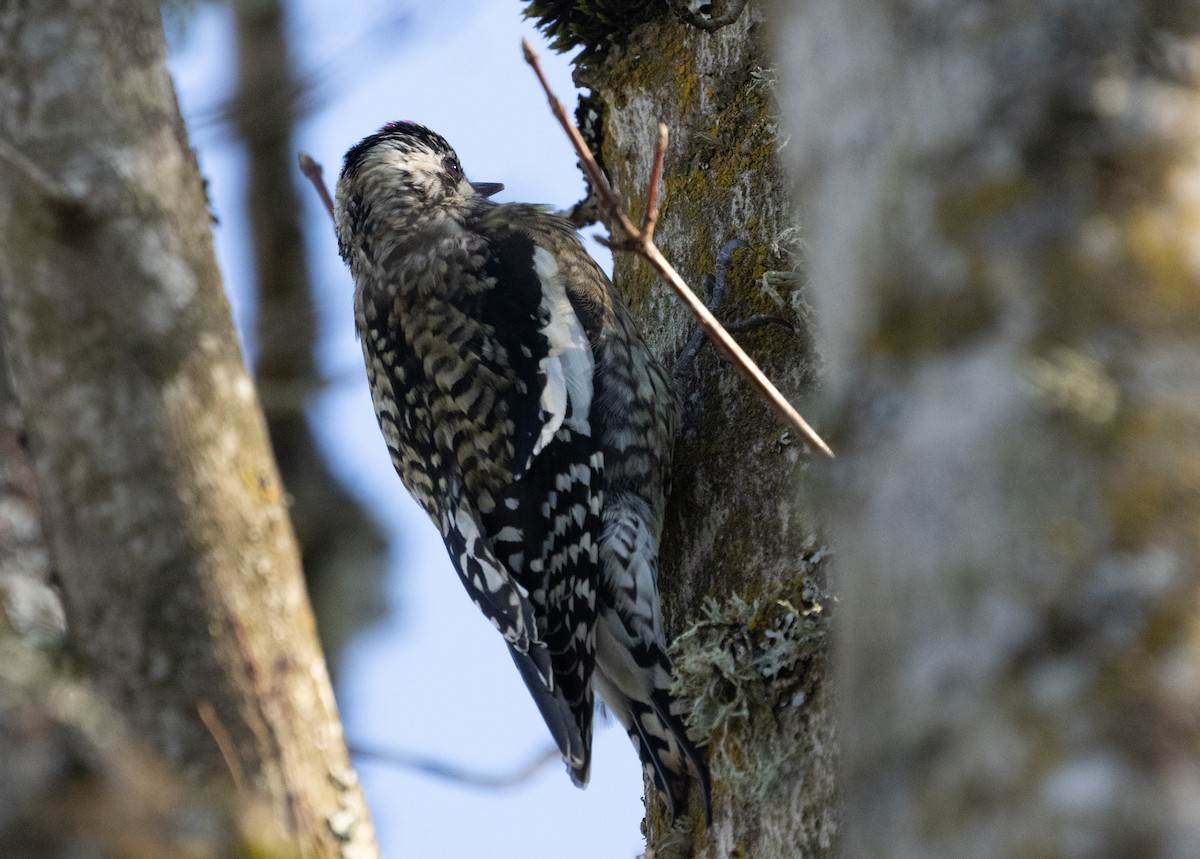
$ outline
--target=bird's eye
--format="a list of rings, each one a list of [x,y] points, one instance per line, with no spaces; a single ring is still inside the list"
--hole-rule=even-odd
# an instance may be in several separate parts
[[[444,167],[449,173],[456,177],[462,177],[462,168],[457,158],[452,156],[447,156],[444,160]]]

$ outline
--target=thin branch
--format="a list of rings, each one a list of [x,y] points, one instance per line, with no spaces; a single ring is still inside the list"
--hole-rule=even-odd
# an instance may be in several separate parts
[[[651,172],[646,204],[646,210],[643,218],[641,230],[646,243],[652,242],[658,216],[658,189],[662,176],[669,134],[668,128],[665,123],[660,122],[655,154]]]
[[[743,376],[784,422],[795,428],[814,446],[832,459],[834,455],[828,446],[741,348],[665,258],[652,240],[654,219],[647,218],[649,230],[637,228],[630,219],[618,195],[603,174],[580,132],[569,118],[564,107],[554,94],[541,67],[539,59],[526,39],[522,43],[525,60],[533,69],[546,94],[550,107],[574,145],[583,167],[597,194],[602,210],[616,226],[621,238],[605,243],[616,249],[633,251],[646,259],[689,309],[706,335],[731,361]],[[659,149],[665,149],[664,126],[660,126]],[[656,181],[647,196],[649,201],[656,199]],[[661,170],[661,156],[656,148],[656,170]]]
[[[202,701],[197,706],[198,716],[213,738],[233,780],[236,792],[240,796],[247,796],[245,778],[241,763],[237,756],[232,739],[211,703],[207,701]]]
[[[48,204],[59,206],[79,206],[82,202],[78,195],[71,194],[67,188],[56,180],[18,149],[7,141],[0,139],[0,166],[6,164],[10,171],[32,186]]]
[[[529,780],[547,764],[560,758],[557,748],[547,748],[510,772],[493,774],[472,771],[452,764],[423,756],[390,749],[365,747],[351,744],[350,751],[353,757],[370,760],[420,772],[438,778],[468,787],[492,790],[512,788]]]
[[[334,216],[334,202],[324,182],[322,166],[306,152],[300,152],[298,156],[300,170],[314,186],[325,207],[332,220]]]
[[[563,104],[556,98],[542,69],[538,57],[527,40],[522,39],[522,46],[526,62],[530,64],[537,76],[547,96],[551,110],[566,132],[580,158],[582,166],[595,191],[603,211],[611,218],[622,218],[628,223],[631,230],[636,232],[624,211],[618,195],[599,166],[577,127],[569,118]]]

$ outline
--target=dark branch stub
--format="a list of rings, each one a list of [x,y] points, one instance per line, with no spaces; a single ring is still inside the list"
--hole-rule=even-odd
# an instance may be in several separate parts
[[[747,0],[729,0],[726,10],[722,15],[715,17],[704,17],[691,9],[686,0],[667,0],[667,4],[675,13],[678,18],[689,25],[705,31],[715,31],[736,22],[744,10]]]

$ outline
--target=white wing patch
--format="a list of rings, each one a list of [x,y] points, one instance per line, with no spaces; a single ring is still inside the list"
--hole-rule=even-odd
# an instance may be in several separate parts
[[[555,259],[546,249],[535,245],[533,259],[535,271],[542,285],[542,308],[548,311],[548,322],[540,331],[548,340],[548,354],[539,365],[546,381],[539,400],[544,419],[540,435],[532,451],[531,460],[550,442],[562,424],[577,432],[590,436],[589,415],[593,391],[594,358],[584,330],[568,299]]]

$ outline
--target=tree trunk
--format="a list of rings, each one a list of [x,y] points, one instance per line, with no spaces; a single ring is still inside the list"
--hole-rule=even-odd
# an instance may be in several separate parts
[[[825,551],[809,505],[796,488],[804,483],[814,454],[788,433],[714,349],[706,347],[676,375],[683,403],[661,561],[660,585],[668,631],[674,639],[678,685],[696,736],[707,742],[714,783],[714,822],[705,830],[697,813],[688,832],[669,831],[660,806],[649,806],[648,839],[655,857],[809,857],[829,854],[837,826],[836,741],[827,675]],[[812,390],[817,368],[810,322],[797,271],[799,245],[777,157],[780,139],[762,10],[752,2],[731,25],[709,32],[686,24],[667,11],[627,35],[618,47],[586,54],[576,78],[595,93],[583,110],[598,112],[590,130],[609,173],[637,213],[644,204],[659,119],[671,128],[656,241],[696,290],[716,267],[717,252],[730,239],[741,238],[748,246],[733,253],[729,297],[716,313],[727,322],[762,313],[783,315],[797,330],[775,325],[736,335],[785,394],[796,400]],[[613,281],[632,307],[654,349],[670,366],[694,330],[687,312],[642,261],[618,252]]]
[[[214,260],[204,193],[166,70],[158,6],[136,0],[63,0],[33,4],[8,0],[0,8],[0,279],[10,363],[46,511],[51,556],[63,583],[72,654],[101,695],[126,717],[138,735],[199,782],[230,776],[316,857],[376,855],[371,823],[348,761],[257,399],[241,360]]]
[[[65,618],[60,597],[52,588],[50,563],[42,522],[42,511],[36,479],[25,445],[26,434],[23,417],[11,390],[3,340],[3,330],[0,326],[0,632],[9,628],[33,647],[55,654],[62,645],[65,632]]]
[[[817,0],[779,4],[776,32],[808,258],[842,430],[831,505],[839,574],[838,671],[844,756],[847,856],[1192,856],[1200,843],[1196,799],[1200,776],[1200,673],[1196,657],[1200,564],[1200,272],[1200,23],[1194,4],[1106,2],[880,3],[873,0]]]

